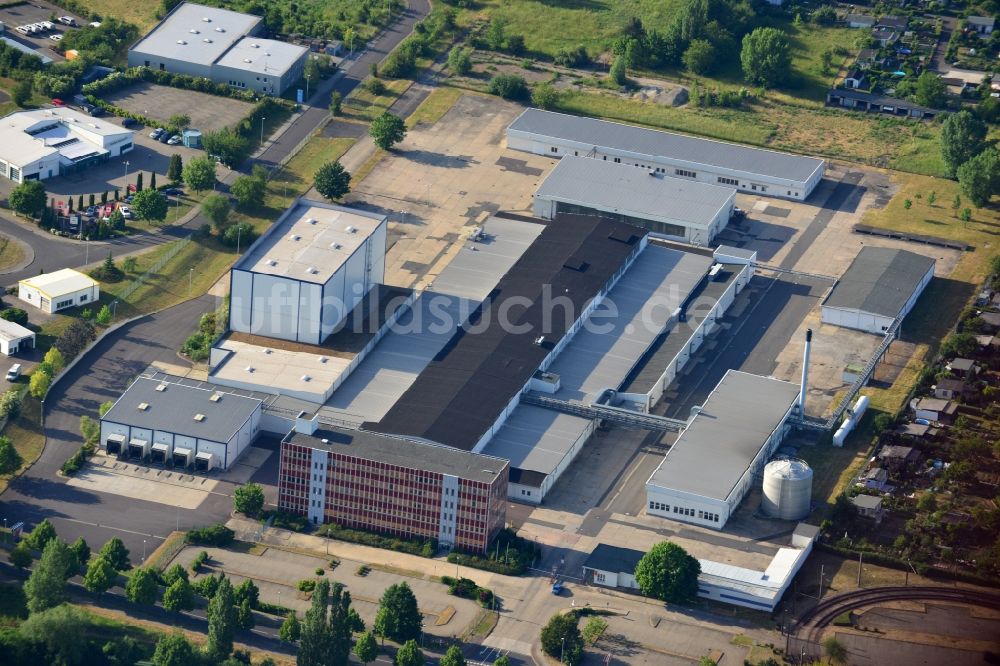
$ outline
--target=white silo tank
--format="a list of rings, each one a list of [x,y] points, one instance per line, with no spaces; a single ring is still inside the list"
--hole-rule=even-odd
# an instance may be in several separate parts
[[[780,459],[768,463],[764,470],[762,507],[765,513],[773,517],[785,520],[801,520],[810,513],[813,472],[806,462],[796,459]]]

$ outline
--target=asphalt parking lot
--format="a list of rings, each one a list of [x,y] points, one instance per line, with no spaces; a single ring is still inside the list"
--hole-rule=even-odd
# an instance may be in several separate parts
[[[62,8],[37,0],[0,8],[0,21],[7,26],[6,35],[31,48],[42,50],[39,54],[47,56],[56,61],[63,60],[63,56],[51,49],[55,42],[48,37],[54,34],[61,34],[78,28],[66,26],[55,21],[53,17],[69,16],[75,19],[78,26],[88,25],[89,21]],[[15,29],[23,25],[38,23],[43,21],[48,21],[54,24],[54,30],[38,35],[24,35]]]
[[[106,101],[132,113],[140,114],[145,117],[166,122],[173,115],[188,115],[191,120],[190,126],[205,132],[216,131],[225,127],[232,127],[249,114],[253,107],[251,103],[195,91],[178,89],[160,85],[142,82],[104,97]]]

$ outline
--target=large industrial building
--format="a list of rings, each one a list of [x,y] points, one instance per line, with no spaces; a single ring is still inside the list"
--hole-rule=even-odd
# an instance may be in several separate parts
[[[598,215],[644,228],[654,235],[699,245],[709,245],[728,223],[735,205],[735,189],[664,176],[657,170],[646,170],[593,158],[567,156],[560,160],[539,187],[534,196],[533,211],[538,218],[551,219],[562,213]]]
[[[729,370],[694,416],[647,482],[647,513],[720,530],[746,495],[781,442],[788,429],[787,423],[799,399],[800,387],[791,383],[738,371]]]
[[[794,200],[805,200],[824,176],[826,164],[824,160],[601,120],[528,108],[507,128],[507,144],[509,148],[557,158],[579,156],[628,165],[667,176],[734,188],[741,191]]]
[[[875,334],[883,335],[897,318],[902,319],[911,310],[934,275],[935,260],[909,251],[895,249],[866,246],[860,252],[822,303],[822,322]]]
[[[383,281],[387,226],[387,217],[316,201],[299,199],[247,251],[232,269],[230,280],[230,327],[233,331],[297,342],[319,345],[337,328],[373,287]]]
[[[445,447],[361,431],[324,426],[314,417],[298,419],[295,427],[282,441],[278,505],[280,509],[307,516],[312,523],[333,522],[344,527],[359,527],[397,536],[433,539],[442,545],[477,552],[483,552],[504,526],[508,462],[504,460]]]
[[[133,131],[103,120],[95,118],[65,107],[16,112],[0,119],[0,176],[21,184],[29,180],[42,180],[57,176],[71,174],[125,154],[133,149]]]
[[[180,3],[148,34],[131,47],[128,54],[128,66],[144,67],[197,77],[202,77],[238,88],[254,90],[263,94],[280,95],[301,77],[308,54],[308,48],[259,37],[265,28],[262,17],[193,3]]]
[[[192,467],[197,470],[228,469],[259,435],[263,403],[272,396],[234,392],[217,386],[151,372],[136,379],[101,419],[101,445],[108,454],[128,459],[182,468]]]

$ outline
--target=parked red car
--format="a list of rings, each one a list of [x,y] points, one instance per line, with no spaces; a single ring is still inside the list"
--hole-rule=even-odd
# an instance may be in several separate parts
[[[58,107],[62,107],[66,106],[66,103],[62,100],[57,98],[53,98],[51,101],[51,105]]]

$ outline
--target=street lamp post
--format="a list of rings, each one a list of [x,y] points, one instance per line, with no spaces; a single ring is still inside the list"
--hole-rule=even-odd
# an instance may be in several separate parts
[[[128,170],[130,163],[129,161],[125,161],[124,164],[125,189],[125,196],[129,195],[128,194]]]
[[[266,121],[266,117],[262,117],[261,120],[261,137],[260,141],[261,147],[263,147],[264,141],[264,122]]]
[[[189,291],[188,295],[190,296],[193,284],[193,269],[192,267],[189,271]]]
[[[239,255],[240,251],[240,244],[242,227],[239,225],[237,225],[237,248],[236,246],[237,255]]]
[[[560,660],[561,664],[565,663],[564,660],[565,637],[563,637],[561,641]]]
[[[143,555],[142,560],[143,564],[146,558],[146,546],[147,542],[144,538],[143,541]]]
[[[116,309],[118,301],[116,298],[112,303],[112,321],[114,321],[116,317]]]

